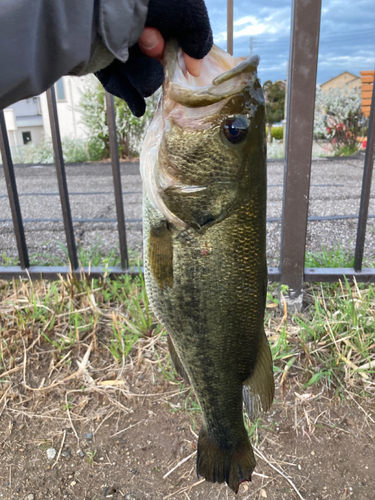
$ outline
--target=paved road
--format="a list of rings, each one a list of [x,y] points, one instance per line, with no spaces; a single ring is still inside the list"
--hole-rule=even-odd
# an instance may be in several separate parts
[[[39,166],[27,167],[21,166],[15,168],[22,213],[25,220],[25,227],[30,254],[41,253],[64,256],[59,243],[65,244],[65,239],[62,222],[37,222],[32,219],[62,218],[54,166]],[[357,159],[313,161],[312,172],[309,215],[316,216],[349,215],[358,214],[364,159]],[[67,166],[68,187],[70,194],[72,214],[75,219],[116,219],[111,166],[107,163]],[[140,253],[142,246],[142,225],[138,220],[142,217],[141,200],[141,182],[138,163],[122,163],[121,172],[125,211],[129,247],[136,253]],[[356,236],[356,219],[308,222],[307,246],[308,250],[319,251],[324,244],[327,248],[339,242],[346,248],[353,249]],[[75,232],[78,244],[87,249],[98,244],[105,253],[118,247],[117,227],[115,222],[99,222],[74,222]],[[268,203],[267,218],[281,218],[283,179],[283,162],[271,160],[268,164]],[[281,221],[267,223],[268,251],[269,265],[276,265],[279,255]],[[16,247],[11,222],[0,220],[0,255],[16,256]],[[0,167],[0,219],[11,219],[3,172]],[[375,255],[375,219],[369,219],[365,252],[366,256]],[[369,213],[375,215],[375,198],[371,197]]]

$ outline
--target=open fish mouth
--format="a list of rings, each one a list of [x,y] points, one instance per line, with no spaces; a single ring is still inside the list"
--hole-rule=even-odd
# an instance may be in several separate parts
[[[204,59],[199,77],[194,77],[187,72],[182,54],[175,41],[167,43],[165,54],[165,82],[163,91],[171,101],[192,108],[203,107],[220,102],[237,94],[247,85],[252,78],[256,77],[256,72],[259,61],[259,56],[253,56],[247,59],[241,58],[235,58],[215,45]]]
[[[257,95],[257,90],[260,86],[257,77],[258,56],[253,56],[247,59],[243,58],[236,58],[214,45],[210,52],[203,60],[200,77],[195,77],[187,72],[182,52],[176,41],[172,40],[166,44],[164,56],[165,79],[162,92],[157,111],[146,135],[140,159],[140,167],[145,193],[154,207],[179,229],[188,228],[189,224],[176,215],[167,207],[163,198],[163,193],[169,189],[179,190],[183,193],[194,193],[205,190],[206,186],[198,182],[186,184],[180,181],[173,165],[166,166],[160,157],[163,149],[163,136],[167,136],[173,126],[177,125],[182,130],[187,129],[197,131],[210,129],[217,120],[221,110],[229,100],[250,88],[257,101],[264,99],[261,90]],[[251,117],[251,108],[249,108],[247,117]]]

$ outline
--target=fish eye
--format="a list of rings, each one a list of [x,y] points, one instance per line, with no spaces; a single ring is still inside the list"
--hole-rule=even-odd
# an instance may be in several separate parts
[[[248,120],[243,116],[234,117],[228,118],[224,121],[223,126],[223,132],[226,139],[231,143],[236,144],[242,142],[245,138],[247,134],[248,126]]]

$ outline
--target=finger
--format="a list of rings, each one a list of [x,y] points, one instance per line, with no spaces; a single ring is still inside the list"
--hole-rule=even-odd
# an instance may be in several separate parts
[[[164,40],[160,32],[156,28],[145,27],[138,41],[139,46],[143,53],[148,56],[157,59],[161,59],[164,49]]]
[[[202,59],[195,59],[184,53],[184,59],[187,71],[193,76],[196,77],[200,76],[201,69],[202,63]]]

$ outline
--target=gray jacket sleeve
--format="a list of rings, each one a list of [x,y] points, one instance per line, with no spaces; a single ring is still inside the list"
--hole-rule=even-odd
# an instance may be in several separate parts
[[[19,100],[40,94],[47,89],[62,76],[70,74],[79,75],[99,70],[108,65],[116,58],[125,63],[128,57],[128,48],[135,44],[143,29],[147,14],[148,0],[0,0],[0,110]]]

